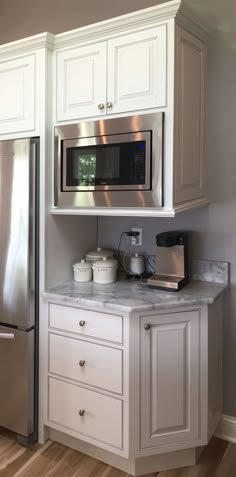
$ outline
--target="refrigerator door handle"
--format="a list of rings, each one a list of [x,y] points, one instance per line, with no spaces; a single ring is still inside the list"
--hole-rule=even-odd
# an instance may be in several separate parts
[[[14,333],[0,333],[0,339],[14,339],[15,337]]]

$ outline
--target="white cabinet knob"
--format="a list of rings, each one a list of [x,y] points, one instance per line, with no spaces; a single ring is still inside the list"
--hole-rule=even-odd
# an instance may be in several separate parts
[[[105,105],[103,103],[99,103],[98,105],[98,109],[102,110],[103,108],[104,110]]]
[[[113,104],[111,102],[107,102],[106,104],[107,108],[112,108]]]

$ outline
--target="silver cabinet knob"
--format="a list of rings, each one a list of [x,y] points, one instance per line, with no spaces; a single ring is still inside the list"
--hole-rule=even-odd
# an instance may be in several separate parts
[[[82,416],[80,417],[84,416],[85,412],[85,410],[84,409],[80,409],[78,412],[79,416]]]
[[[103,110],[105,106],[104,103],[99,103],[98,105],[98,109],[102,110],[102,108]]]
[[[84,360],[80,360],[79,362],[79,366],[82,367],[85,365],[85,361]]]
[[[111,102],[107,102],[106,104],[107,108],[112,108],[113,104]]]
[[[81,320],[80,319],[79,324],[82,328],[85,324],[85,321],[84,320]]]
[[[144,324],[144,328],[146,331],[150,329],[150,324],[146,323]]]

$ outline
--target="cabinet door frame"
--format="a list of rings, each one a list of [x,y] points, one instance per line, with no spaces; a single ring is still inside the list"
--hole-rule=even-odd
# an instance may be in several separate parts
[[[73,49],[59,50],[56,53],[56,121],[58,122],[99,116],[103,117],[106,113],[107,63],[107,41],[102,41],[100,42],[85,46],[79,46]],[[93,75],[91,83],[90,100],[85,101],[80,103],[75,101],[70,104],[69,95],[74,93],[69,90],[67,69],[73,61],[83,61],[91,64],[89,67]],[[104,106],[103,109],[99,109],[100,102]],[[76,95],[76,89],[74,84],[74,92]]]
[[[141,418],[140,427],[140,449],[143,451],[156,447],[162,449],[168,446],[174,450],[188,447],[202,445],[207,442],[206,429],[207,376],[208,376],[206,363],[207,357],[206,353],[207,349],[207,311],[202,310],[202,314],[198,309],[186,311],[178,311],[175,313],[154,314],[140,317],[141,333],[141,354],[140,358],[141,380],[141,393],[140,414]],[[152,326],[159,326],[164,328],[172,324],[176,326],[182,323],[189,323],[187,332],[191,341],[187,341],[186,346],[190,345],[194,347],[190,351],[188,363],[190,368],[189,371],[189,384],[191,387],[189,397],[189,428],[169,431],[163,431],[151,437],[151,375],[150,368],[151,364],[150,345]],[[146,322],[151,325],[150,330],[145,331],[143,327]]]
[[[135,110],[139,110],[166,106],[167,96],[167,23],[150,29],[124,35],[121,37],[115,38],[108,41],[108,74],[107,97],[107,101],[111,103],[112,107],[107,109],[107,114],[121,113]],[[119,61],[118,57],[119,51],[124,48],[135,48],[135,45],[142,47],[146,43],[152,43],[152,46],[149,46],[149,58],[146,59],[149,65],[149,91],[145,91],[139,93],[136,91],[133,95],[129,94],[125,97],[119,96]]]

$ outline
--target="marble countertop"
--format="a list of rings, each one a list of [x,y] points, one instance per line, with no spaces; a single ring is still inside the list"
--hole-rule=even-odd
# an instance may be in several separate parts
[[[226,284],[196,281],[192,281],[179,292],[170,292],[147,288],[147,285],[138,282],[122,279],[115,283],[108,285],[99,285],[92,282],[80,283],[73,281],[69,281],[42,292],[43,297],[49,301],[59,301],[65,304],[71,304],[103,310],[105,309],[109,310],[125,312],[147,311],[151,310],[197,305],[203,305],[213,303],[218,296],[227,288]]]

